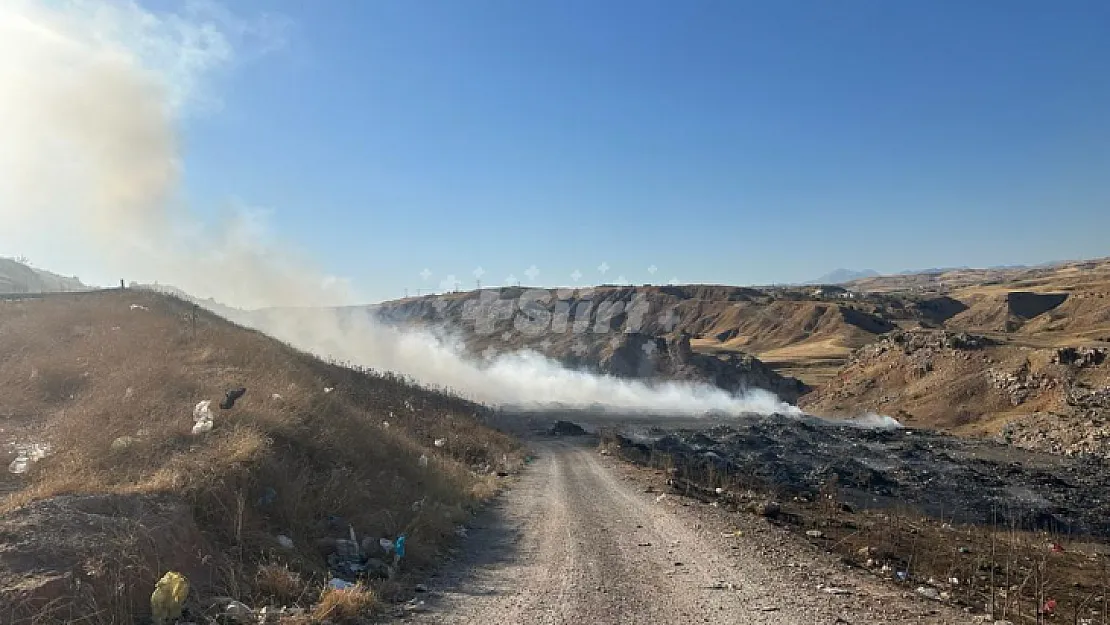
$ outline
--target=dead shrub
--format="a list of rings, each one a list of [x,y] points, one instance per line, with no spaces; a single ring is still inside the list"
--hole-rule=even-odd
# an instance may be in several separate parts
[[[380,604],[376,594],[366,586],[359,584],[352,587],[343,589],[326,589],[322,595],[313,612],[313,617],[320,621],[328,620],[340,624],[358,622],[361,618],[372,616]]]

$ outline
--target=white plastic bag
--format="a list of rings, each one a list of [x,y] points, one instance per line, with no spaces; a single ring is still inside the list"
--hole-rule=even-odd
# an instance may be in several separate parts
[[[195,422],[192,431],[195,436],[212,430],[214,425],[213,419],[214,417],[210,408],[211,400],[202,400],[194,406],[193,417]]]

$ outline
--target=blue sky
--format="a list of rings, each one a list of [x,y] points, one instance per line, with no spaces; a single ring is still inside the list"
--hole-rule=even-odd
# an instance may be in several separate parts
[[[450,274],[472,287],[474,269],[483,267],[485,284],[503,283],[511,273],[527,284],[568,285],[617,280],[759,284],[807,280],[840,266],[890,272],[919,267],[1029,263],[1110,253],[1110,2],[998,0],[913,2],[569,0],[364,1],[293,2],[235,2],[236,12],[278,12],[290,23],[282,48],[234,64],[211,87],[221,104],[185,117],[182,129],[185,194],[191,205],[211,214],[232,200],[267,209],[274,233],[317,260],[328,273],[349,277],[368,300],[435,288]]]

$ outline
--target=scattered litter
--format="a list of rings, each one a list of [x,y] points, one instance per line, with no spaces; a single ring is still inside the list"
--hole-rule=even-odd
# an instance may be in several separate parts
[[[765,606],[760,608],[760,611],[765,612],[767,612],[778,611],[780,608],[776,606]]]
[[[715,494],[717,495],[721,495],[725,492],[723,488],[719,487],[718,486],[715,490]]]
[[[899,571],[895,573],[896,580],[904,582],[908,580],[908,573],[905,571]]]
[[[263,492],[263,494],[259,497],[257,502],[259,506],[267,506],[275,502],[278,495],[276,490],[272,487],[266,487]]]
[[[806,535],[812,538],[823,538],[824,534],[821,530],[807,530]]]
[[[406,536],[402,533],[394,542],[394,548],[395,558],[399,560],[400,559],[405,557],[406,541]]]
[[[277,541],[282,548],[287,550],[291,550],[295,547],[292,539],[287,536],[283,535],[277,535]]]
[[[392,552],[394,548],[394,544],[392,540],[386,538],[382,538],[378,540],[380,546],[387,554]]]
[[[955,577],[950,577],[948,580],[949,583],[955,586],[960,584],[960,582],[959,578]]]
[[[841,595],[847,595],[851,594],[851,591],[847,589],[833,586],[825,586],[821,588],[822,592],[827,594],[840,596]]]
[[[420,593],[427,593],[428,589],[426,585],[422,584],[416,584],[414,590],[415,592]]]
[[[125,435],[118,437],[112,441],[110,447],[113,451],[117,451],[125,449],[135,444],[138,441],[134,437]]]
[[[666,498],[666,493],[658,495],[655,499],[655,503],[659,503],[665,500]]]
[[[125,391],[124,397],[125,399],[129,399],[133,397],[134,393],[134,389],[132,387],[128,387]]]
[[[1063,546],[1058,543],[1053,542],[1050,546],[1051,551],[1055,553],[1063,553],[1065,550]]]
[[[419,511],[424,506],[425,502],[425,498],[415,501],[411,506],[411,511],[415,512]]]
[[[32,464],[41,460],[50,454],[52,449],[50,445],[46,443],[31,443],[27,444],[16,444],[14,447],[17,456],[9,465],[8,469],[10,473],[17,474],[22,474],[27,472]]]
[[[387,421],[383,421],[382,424],[383,429],[387,429],[388,430],[390,426],[390,423]]]
[[[1057,605],[1057,600],[1050,598],[1043,605],[1041,610],[1041,614],[1046,615],[1051,615],[1055,612]]]
[[[958,552],[962,554],[970,554],[971,550],[967,547],[958,547]]]
[[[419,613],[429,611],[424,601],[420,600],[413,599],[406,603],[404,607],[404,611],[408,612]]]
[[[334,389],[334,387],[325,387],[324,389],[324,393],[331,393]]]
[[[640,547],[648,547],[652,546],[652,543],[648,542],[644,542],[642,543],[638,543],[637,546]]]
[[[181,574],[170,570],[157,582],[151,596],[151,612],[155,623],[159,625],[172,622],[181,616],[182,607],[189,590],[189,581]]]
[[[139,310],[146,311],[150,310],[148,308],[142,305],[136,304],[131,304],[130,306],[130,310],[134,311],[135,310]]]
[[[428,466],[429,460],[428,456],[426,454],[422,454],[418,461],[420,467],[425,468]]]
[[[331,589],[336,590],[343,590],[353,588],[355,584],[342,579],[332,577],[329,581],[328,585]]]
[[[232,409],[234,405],[248,390],[244,387],[240,387],[226,391],[224,400],[219,405],[220,409],[227,410]]]
[[[210,408],[211,400],[202,400],[196,404],[193,411],[194,425],[191,431],[195,436],[212,430],[214,425],[213,418],[214,418]]]
[[[9,465],[8,469],[11,474],[22,474],[27,472],[30,466],[30,459],[25,456],[17,456]]]
[[[231,599],[226,602],[222,609],[222,616],[228,621],[245,625],[249,623],[256,623],[258,619],[251,608],[241,602]]]
[[[441,448],[445,446],[447,443],[447,439],[445,438],[437,438],[434,442],[435,447]]]
[[[731,532],[722,532],[722,536],[727,537],[742,537],[744,533],[740,530],[736,530]]]
[[[926,586],[920,586],[914,591],[919,595],[931,600],[940,600],[940,594],[938,590],[934,588]]]

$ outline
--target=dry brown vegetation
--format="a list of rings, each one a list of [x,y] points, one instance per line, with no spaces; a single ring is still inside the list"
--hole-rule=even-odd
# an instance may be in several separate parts
[[[12,443],[47,442],[55,451],[24,476],[6,475],[0,487],[0,533],[17,521],[24,532],[7,534],[14,546],[46,553],[70,542],[51,546],[33,536],[36,522],[61,523],[132,515],[115,541],[108,521],[62,561],[81,569],[82,593],[73,592],[73,574],[46,570],[28,576],[16,548],[0,556],[0,603],[47,623],[46,613],[73,618],[75,610],[92,623],[125,622],[149,610],[148,597],[154,582],[169,566],[189,567],[196,599],[215,594],[234,597],[254,605],[304,601],[309,586],[319,589],[328,576],[317,539],[344,535],[353,526],[360,536],[391,537],[406,532],[409,546],[403,571],[426,567],[472,505],[497,490],[495,470],[518,462],[515,441],[483,424],[481,407],[453,396],[421,388],[397,377],[328,364],[256,332],[241,328],[177,299],[140,291],[107,291],[0,302],[0,446],[10,462]],[[208,434],[192,435],[192,407],[202,399],[212,399],[216,426]],[[248,392],[230,411],[215,408],[226,389],[245,386]],[[47,501],[65,513],[35,517]],[[278,534],[292,538],[294,550],[283,550],[275,540]],[[150,525],[171,518],[178,532]],[[21,622],[14,613],[0,615],[3,622]],[[174,502],[182,502],[185,517],[175,516]],[[441,436],[449,440],[441,449],[431,443]],[[144,536],[122,539],[137,527]],[[88,528],[57,528],[80,533]]]

